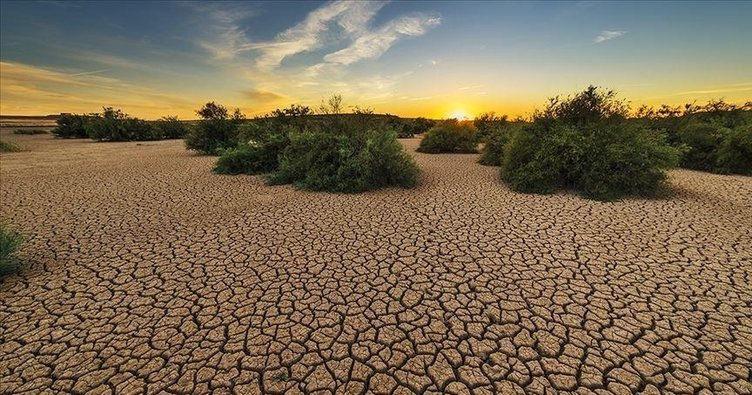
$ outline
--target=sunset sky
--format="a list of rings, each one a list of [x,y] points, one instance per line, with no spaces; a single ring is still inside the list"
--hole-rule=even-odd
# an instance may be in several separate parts
[[[0,8],[0,115],[28,115],[99,111],[103,105],[118,107],[132,115],[148,118],[172,115],[193,119],[200,104],[212,99],[255,116],[295,102],[316,107],[322,97],[339,92],[346,103],[404,116],[442,117],[491,111],[522,116],[555,94],[571,93],[592,83],[617,90],[634,105],[667,103],[674,104],[720,97],[732,102],[752,101],[752,2],[601,3],[597,2],[505,3],[481,2],[400,2],[154,3],[114,2],[84,3],[53,1],[23,2],[2,1]]]

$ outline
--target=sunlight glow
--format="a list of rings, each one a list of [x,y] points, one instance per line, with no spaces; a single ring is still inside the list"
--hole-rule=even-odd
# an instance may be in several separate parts
[[[458,120],[467,120],[471,118],[471,115],[466,111],[462,109],[455,109],[450,112],[447,116],[447,118],[454,118]]]

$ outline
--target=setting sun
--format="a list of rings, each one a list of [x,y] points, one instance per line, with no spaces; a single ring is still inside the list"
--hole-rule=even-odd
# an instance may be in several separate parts
[[[462,109],[456,109],[454,110],[453,110],[447,114],[447,118],[453,118],[459,120],[467,120],[473,117],[466,111]]]

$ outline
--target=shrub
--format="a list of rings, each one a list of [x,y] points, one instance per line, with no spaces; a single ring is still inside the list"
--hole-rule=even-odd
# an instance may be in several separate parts
[[[19,266],[19,264],[16,253],[23,240],[20,234],[13,231],[2,224],[0,224],[0,275],[3,275],[11,273],[17,270]]]
[[[335,133],[323,131],[304,131],[291,135],[289,144],[280,155],[278,170],[269,177],[270,184],[294,183],[298,187],[319,191],[342,192],[348,193],[364,191],[389,186],[412,187],[417,182],[418,168],[411,156],[404,151],[393,131],[354,131],[350,133]]]
[[[409,122],[403,119],[396,116],[389,115],[386,121],[386,128],[393,130],[396,134],[398,138],[410,138],[414,137],[414,132]]]
[[[13,131],[13,134],[20,135],[35,135],[46,134],[49,132],[48,131],[41,129],[17,129]]]
[[[715,170],[717,159],[718,149],[731,130],[719,125],[711,123],[693,123],[678,131],[678,141],[686,147],[686,151],[681,161],[681,166],[692,169],[710,171]]]
[[[508,117],[506,115],[498,116],[493,112],[488,112],[480,115],[474,119],[473,124],[477,130],[475,136],[477,143],[488,143],[487,139],[492,137],[496,139],[497,132],[506,126]]]
[[[502,179],[510,184],[513,189],[523,192],[548,193],[564,188],[573,189],[587,197],[599,200],[612,200],[628,195],[650,195],[656,193],[663,185],[666,178],[665,170],[678,164],[680,150],[667,144],[664,134],[657,133],[636,122],[626,122],[622,102],[616,100],[611,92],[602,93],[590,87],[585,92],[564,100],[552,99],[545,111],[536,113],[532,124],[514,132],[504,150],[501,172]]]
[[[0,141],[0,152],[10,153],[13,152],[21,152],[23,149],[16,144],[9,142],[1,140]]]
[[[436,122],[422,117],[418,117],[408,123],[408,127],[410,128],[413,135],[418,134],[422,134],[428,131],[437,124]]]
[[[471,126],[466,123],[460,123],[456,121],[445,121],[432,128],[422,139],[417,151],[427,153],[472,153],[476,152],[476,142],[474,137],[475,131]]]
[[[236,146],[239,127],[245,119],[237,108],[232,116],[228,115],[228,110],[223,106],[213,102],[209,102],[196,112],[202,118],[194,128],[186,135],[185,142],[188,149],[194,150],[203,154],[214,155],[221,153],[221,151]]]
[[[59,118],[56,121],[57,125],[52,132],[56,137],[63,138],[89,138],[85,126],[91,116],[87,115],[71,114],[61,114]]]
[[[752,175],[752,124],[741,126],[730,131],[718,149],[716,160],[716,168],[719,172]]]
[[[500,166],[502,159],[504,147],[509,142],[510,136],[514,131],[515,129],[509,126],[506,126],[495,130],[484,137],[484,145],[478,163],[488,166]]]
[[[141,119],[130,117],[119,109],[115,109],[111,107],[105,107],[102,113],[91,117],[85,125],[85,128],[90,138],[99,141],[141,141],[158,140],[160,136],[159,132],[148,122]]]
[[[155,121],[153,127],[161,139],[180,139],[185,137],[189,131],[189,127],[186,123],[182,122],[175,116],[167,116]]]
[[[280,130],[273,130],[267,133],[262,133],[260,128],[247,127],[242,130],[243,141],[235,147],[223,151],[215,166],[214,171],[221,174],[254,174],[267,173],[277,169],[279,162],[279,155],[289,144],[287,127]]]

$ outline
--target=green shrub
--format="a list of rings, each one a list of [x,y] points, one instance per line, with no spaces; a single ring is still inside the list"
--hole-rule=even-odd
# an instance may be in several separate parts
[[[301,188],[322,191],[353,193],[390,186],[411,187],[417,183],[418,168],[411,156],[404,151],[393,131],[354,131],[350,133],[335,133],[324,131],[313,132],[303,131],[291,135],[289,145],[282,152],[279,158],[279,169],[269,177],[270,184],[283,184],[292,183]]]
[[[3,275],[11,273],[17,270],[19,266],[19,264],[16,253],[23,240],[21,235],[13,231],[4,225],[0,223],[0,275]]]
[[[220,154],[223,150],[234,147],[237,143],[239,128],[244,119],[241,113],[236,109],[235,113],[230,117],[227,108],[213,102],[209,102],[196,112],[202,118],[195,127],[191,129],[185,138],[185,142],[188,149],[194,150],[203,154],[214,155]]]
[[[719,148],[731,130],[719,125],[711,123],[693,123],[681,129],[678,133],[678,142],[686,147],[686,151],[681,160],[681,166],[687,168],[706,171],[713,171],[716,167],[718,152]]]
[[[414,137],[414,132],[409,122],[399,117],[390,115],[386,122],[386,127],[392,130],[397,134],[397,138],[410,138]]]
[[[188,133],[190,128],[186,123],[182,122],[175,116],[167,116],[155,121],[153,126],[157,134],[162,139],[183,139]]]
[[[0,152],[10,153],[13,152],[21,152],[22,150],[23,149],[16,144],[11,142],[0,140]]]
[[[477,143],[487,143],[489,138],[496,138],[497,133],[506,126],[508,117],[506,115],[498,116],[493,112],[487,112],[480,115],[473,120],[473,125],[475,126],[476,130],[475,138]]]
[[[521,192],[550,193],[560,189],[573,189],[587,197],[599,200],[612,200],[629,195],[653,195],[661,189],[666,178],[665,170],[678,165],[680,149],[671,146],[667,143],[664,135],[651,130],[638,122],[627,122],[622,104],[611,92],[602,93],[591,87],[582,93],[564,100],[552,99],[545,110],[535,114],[533,123],[513,133],[504,150],[500,177],[514,189]]]
[[[49,132],[48,131],[41,129],[17,129],[13,131],[13,134],[20,135],[35,135],[46,134]]]
[[[288,129],[284,127],[278,130],[273,130],[267,133],[262,133],[260,128],[246,127],[240,131],[243,141],[236,146],[223,151],[215,166],[214,171],[220,174],[254,174],[267,173],[276,170],[279,164],[279,155],[289,144]]]
[[[716,168],[719,172],[752,175],[752,124],[747,124],[736,128],[730,131],[718,149],[716,160]]]
[[[70,114],[61,114],[59,118],[56,121],[57,125],[52,132],[56,137],[63,138],[87,138],[89,137],[85,128],[86,124],[91,117],[90,115]]]
[[[407,124],[407,126],[410,130],[410,132],[413,136],[418,134],[422,134],[427,132],[436,125],[436,121],[431,120],[421,117],[417,117]]]
[[[504,147],[509,142],[510,136],[514,131],[516,129],[509,126],[506,126],[492,131],[483,138],[484,143],[478,163],[488,166],[500,166],[502,160]]]
[[[105,107],[102,113],[90,117],[85,125],[85,128],[90,138],[99,141],[111,141],[115,142],[124,141],[147,141],[160,139],[159,131],[154,128],[151,123],[141,119],[130,117],[119,109],[115,109],[111,107]]]
[[[468,124],[455,121],[446,121],[437,125],[430,130],[425,135],[421,141],[417,151],[427,153],[472,153],[476,152],[475,130]]]
[[[521,192],[550,193],[560,189],[574,189],[587,197],[599,200],[612,200],[629,195],[651,195],[658,192],[666,178],[665,170],[678,164],[679,150],[668,145],[663,136],[638,125],[623,123],[583,125],[569,125],[562,122],[543,129],[539,124],[515,132],[504,150],[501,175],[514,189]]]

